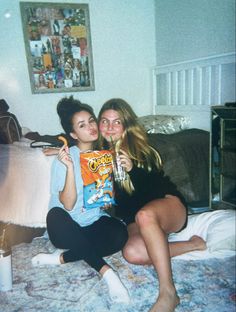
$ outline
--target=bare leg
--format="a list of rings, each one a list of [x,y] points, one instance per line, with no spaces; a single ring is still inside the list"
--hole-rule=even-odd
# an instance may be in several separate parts
[[[175,196],[167,196],[166,198],[152,201],[139,211],[136,217],[136,225],[139,229],[132,225],[130,231],[133,235],[129,240],[124,249],[124,256],[129,262],[129,253],[127,247],[129,247],[130,243],[138,244],[140,248],[146,250],[146,264],[151,263],[153,264],[157,272],[159,280],[159,296],[151,311],[166,312],[173,312],[179,301],[173,281],[170,258],[170,251],[167,239],[167,233],[176,232],[182,227],[185,221],[186,211],[181,202]],[[140,264],[145,264],[143,260]]]
[[[133,223],[128,226],[129,238],[123,250],[123,255],[128,262],[135,264],[145,265],[152,264],[152,262],[147,252],[146,246],[143,240],[138,227],[136,223]],[[174,257],[189,252],[199,250],[204,250],[207,248],[206,243],[200,236],[194,235],[188,240],[184,241],[169,242],[170,257]]]
[[[162,229],[158,221],[154,219],[152,215],[147,211],[141,211],[137,216],[137,222],[139,226],[141,234],[146,246],[148,253],[157,272],[159,280],[159,295],[158,299],[150,311],[170,312],[174,311],[175,307],[178,305],[179,301],[172,277],[172,273],[170,261],[170,256],[168,244],[165,232]]]
[[[189,252],[199,250],[204,250],[207,248],[206,243],[202,238],[196,235],[194,235],[187,241],[181,241],[173,242],[169,242],[170,256],[173,257]]]

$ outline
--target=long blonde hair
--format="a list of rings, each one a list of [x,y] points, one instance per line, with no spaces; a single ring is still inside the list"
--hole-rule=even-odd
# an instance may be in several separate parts
[[[161,158],[158,152],[153,148],[149,145],[148,140],[147,134],[145,130],[139,122],[137,116],[131,107],[127,102],[122,99],[116,98],[109,100],[103,104],[98,116],[98,122],[100,122],[102,116],[105,111],[110,110],[114,110],[118,113],[124,128],[124,131],[121,138],[117,143],[120,149],[123,149],[129,156],[132,160],[135,166],[142,168],[148,171],[157,169],[161,169],[162,165]],[[128,193],[132,193],[133,187],[130,180],[124,182],[122,186]],[[99,142],[100,148],[107,148],[109,144],[103,137],[99,137]]]

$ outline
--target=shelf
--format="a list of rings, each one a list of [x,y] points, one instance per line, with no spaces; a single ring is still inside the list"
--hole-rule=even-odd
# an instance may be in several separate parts
[[[220,105],[211,107],[211,128],[210,151],[210,203],[209,205],[211,209],[220,209],[219,207],[225,207],[221,209],[228,209],[236,208],[236,107],[218,106]],[[214,199],[214,194],[219,194],[217,202]]]

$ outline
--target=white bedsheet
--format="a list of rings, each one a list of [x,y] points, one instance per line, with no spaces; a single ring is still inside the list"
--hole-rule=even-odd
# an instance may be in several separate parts
[[[21,141],[6,145],[4,144],[0,144],[0,221],[9,222],[23,226],[38,227],[45,227],[46,223],[46,216],[48,209],[48,205],[50,193],[50,174],[51,166],[54,156],[46,157],[40,148],[30,148],[30,140],[26,139],[22,139]]]
[[[230,209],[228,210],[217,210],[209,212],[198,214],[194,214],[189,216],[188,223],[187,227],[182,231],[178,233],[172,234],[169,237],[169,242],[180,241],[186,241],[190,239],[193,235],[197,235],[201,237],[206,241],[207,245],[207,249],[202,251],[197,251],[189,252],[173,258],[174,259],[195,260],[199,260],[211,258],[222,258],[226,257],[235,256],[236,224],[236,211]]]

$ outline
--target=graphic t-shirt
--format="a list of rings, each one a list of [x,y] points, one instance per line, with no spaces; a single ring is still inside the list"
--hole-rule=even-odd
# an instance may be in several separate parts
[[[105,206],[105,204],[114,204],[113,184],[112,175],[112,155],[110,151],[106,150],[100,151],[94,151],[80,154],[81,171],[84,187],[84,207],[86,210],[96,208],[101,208]]]

